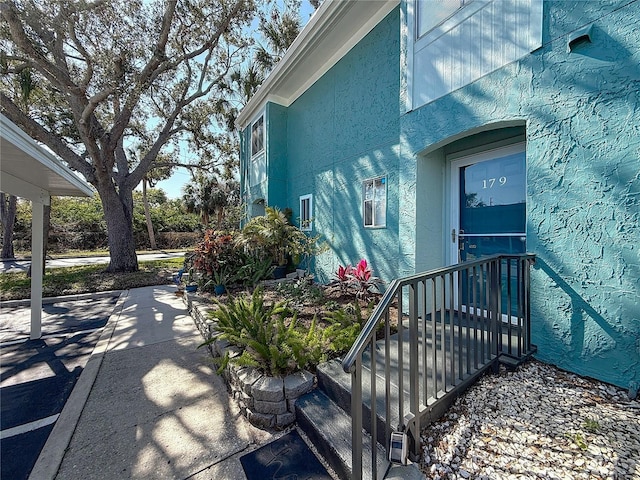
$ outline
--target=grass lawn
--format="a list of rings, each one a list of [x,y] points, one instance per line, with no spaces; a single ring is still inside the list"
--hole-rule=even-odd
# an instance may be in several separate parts
[[[162,285],[170,283],[172,275],[183,266],[184,258],[176,258],[145,262],[139,262],[139,271],[131,273],[104,273],[105,265],[95,265],[55,268],[47,269],[43,281],[43,297],[47,297],[113,290],[119,290],[154,285]],[[30,299],[31,280],[24,271],[17,273],[6,273],[0,274],[1,300]]]
[[[48,253],[47,258],[52,259],[72,258],[81,257],[94,257],[109,256],[109,251],[105,249],[106,250],[68,250],[63,253]],[[137,255],[150,254],[165,253],[182,252],[190,249],[183,248],[179,249],[144,250],[136,250]],[[15,254],[17,260],[30,259],[31,257],[31,251],[16,251]]]

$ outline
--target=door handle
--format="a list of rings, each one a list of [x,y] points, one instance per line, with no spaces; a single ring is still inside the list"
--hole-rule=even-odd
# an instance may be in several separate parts
[[[461,238],[461,236],[464,236],[465,231],[461,229],[458,233],[457,233],[455,228],[453,228],[451,232],[451,237],[452,243],[455,243],[458,239],[458,234]]]

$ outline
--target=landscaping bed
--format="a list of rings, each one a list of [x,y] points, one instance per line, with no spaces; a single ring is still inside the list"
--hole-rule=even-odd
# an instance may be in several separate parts
[[[225,378],[231,395],[238,403],[243,413],[254,425],[265,428],[283,428],[295,422],[295,403],[298,398],[312,389],[315,384],[314,372],[319,363],[340,357],[349,349],[380,298],[380,294],[371,294],[364,298],[356,297],[354,293],[335,284],[327,286],[317,285],[307,278],[273,282],[265,282],[252,293],[241,289],[232,289],[226,294],[219,297],[205,292],[197,295],[183,294],[213,359],[220,367],[219,372]],[[236,325],[232,316],[243,317]],[[243,337],[240,331],[247,334],[250,338]],[[264,329],[257,328],[257,324],[264,325]]]

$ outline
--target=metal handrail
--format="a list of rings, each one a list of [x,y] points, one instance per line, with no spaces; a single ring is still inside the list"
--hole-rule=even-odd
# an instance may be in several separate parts
[[[476,320],[484,315],[493,318],[486,335],[491,337],[492,346],[489,358],[497,359],[501,352],[502,324],[495,319],[501,317],[501,266],[504,261],[507,265],[516,260],[518,282],[522,282],[522,299],[518,296],[518,306],[523,312],[518,314],[519,325],[522,330],[523,341],[530,345],[529,304],[529,279],[528,268],[520,270],[521,263],[529,265],[535,261],[535,254],[507,255],[499,254],[479,259],[429,271],[394,280],[389,285],[352,347],[343,359],[342,367],[345,372],[351,374],[352,380],[351,412],[352,420],[352,440],[353,444],[352,461],[353,478],[358,479],[362,477],[362,381],[363,357],[369,348],[372,366],[375,362],[375,353],[376,331],[380,323],[386,322],[386,345],[388,350],[388,330],[389,309],[396,298],[399,303],[399,318],[403,312],[403,287],[409,287],[409,359],[405,362],[402,357],[402,340],[399,340],[398,361],[400,365],[408,364],[410,372],[409,377],[412,383],[419,376],[418,335],[419,321],[424,322],[418,315],[418,287],[422,287],[423,294],[427,293],[426,286],[429,281],[433,292],[430,298],[434,301],[443,300],[438,315],[444,325],[446,314],[446,303],[450,302],[450,315],[453,315],[453,292],[448,293],[452,298],[445,303],[447,287],[454,288],[454,275],[466,271],[468,277],[475,276],[477,272],[485,273],[491,278],[484,290],[481,309],[474,307],[473,313],[466,312],[467,319],[472,315]],[[400,396],[398,400],[401,426],[412,427],[414,435],[417,430],[424,405],[420,403],[418,388],[409,384],[409,410],[405,416],[401,374],[398,378]],[[372,368],[371,376],[372,390],[371,395],[372,472],[376,475],[376,412],[375,373]],[[388,364],[385,372],[387,417],[389,413],[389,376]],[[507,302],[511,309],[511,284],[507,282],[508,295]],[[439,278],[442,292],[436,295],[436,283]],[[450,330],[450,342],[453,343],[453,319]],[[385,442],[390,427],[387,419]],[[508,353],[511,353],[511,337],[509,337]],[[477,301],[474,283],[473,302]],[[436,315],[436,309],[432,306],[433,319]],[[483,343],[481,356],[486,357]],[[454,365],[453,352],[449,364]],[[432,337],[433,350],[437,339]],[[442,332],[442,342],[447,340]],[[518,343],[518,355],[520,355],[520,343]],[[477,368],[477,356],[473,362]],[[511,272],[506,273],[511,281]],[[511,324],[507,327],[510,336]],[[483,312],[484,307],[491,313]]]
[[[394,280],[389,285],[380,301],[375,308],[351,348],[345,356],[342,363],[343,370],[347,373],[352,373],[357,356],[363,353],[375,331],[381,319],[382,315],[396,297],[400,288],[416,281],[421,281],[474,267],[494,260],[510,258],[522,258],[522,255],[510,255],[496,254],[496,255],[485,257],[479,260],[470,261],[446,267],[435,269]],[[525,254],[524,256],[534,259],[535,254]]]

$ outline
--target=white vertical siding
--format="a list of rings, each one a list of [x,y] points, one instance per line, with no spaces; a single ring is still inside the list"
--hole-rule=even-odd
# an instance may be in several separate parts
[[[263,152],[257,155],[249,161],[249,170],[250,186],[254,186],[259,184],[266,180],[266,156],[263,150]]]
[[[464,86],[491,72],[520,58],[541,46],[542,0],[495,0],[491,1],[475,0],[447,21],[410,45],[413,52],[412,72],[408,76],[412,85],[407,86],[412,97],[410,108],[417,108]],[[410,28],[409,32],[415,32],[415,28]],[[428,1],[421,6],[429,5]]]

